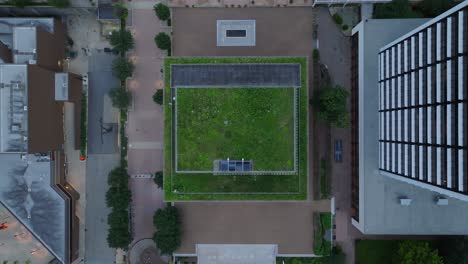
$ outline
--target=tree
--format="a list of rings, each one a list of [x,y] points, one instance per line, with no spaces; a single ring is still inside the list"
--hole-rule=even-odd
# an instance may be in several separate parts
[[[113,169],[108,175],[108,179],[109,189],[106,194],[106,200],[107,206],[116,209],[127,209],[129,204],[131,201],[131,192],[128,186],[128,181],[129,177],[125,167],[121,166]]]
[[[153,101],[158,104],[161,105],[163,104],[163,91],[162,89],[158,89],[153,96]]]
[[[443,264],[442,257],[439,256],[437,250],[430,247],[429,243],[425,241],[411,240],[405,240],[400,243],[395,262],[395,264]]]
[[[423,0],[417,4],[417,9],[426,17],[430,18],[435,17],[441,14],[456,5],[456,4],[455,0]]]
[[[317,109],[315,113],[319,119],[327,121],[332,125],[339,128],[347,128],[350,124],[350,116],[347,109],[347,97],[349,96],[349,92],[343,88],[339,86],[333,87],[326,87],[318,91],[311,101],[312,105]]]
[[[131,235],[129,230],[125,228],[110,228],[108,233],[107,240],[109,247],[114,248],[119,248],[126,249],[131,242]]]
[[[463,236],[465,237],[460,237],[445,239],[441,241],[440,246],[440,252],[443,257],[445,264],[468,264],[468,236]]]
[[[65,8],[70,6],[70,4],[69,0],[48,0],[48,5],[53,6],[59,8]]]
[[[161,3],[159,3],[154,6],[154,10],[156,14],[156,15],[160,20],[165,21],[169,19],[170,17],[170,11],[169,7]]]
[[[124,209],[117,209],[113,210],[109,213],[107,221],[109,226],[113,228],[123,228],[127,226],[129,222],[128,219],[129,219],[129,215],[128,210]]]
[[[130,31],[121,29],[121,30],[113,30],[110,36],[110,44],[117,50],[122,53],[126,52],[134,47],[134,42],[133,37]]]
[[[108,182],[109,186],[128,186],[128,181],[129,177],[126,170],[122,165],[111,170],[108,175]]]
[[[131,192],[129,188],[125,188],[124,186],[111,186],[107,192],[106,193],[106,202],[107,206],[113,208],[117,208],[128,207],[128,206],[131,201]]]
[[[180,216],[177,208],[170,205],[163,209],[158,209],[155,214],[153,220],[156,230],[157,230],[154,234],[153,238],[156,244],[162,255],[169,255],[171,254],[180,247],[181,241]]]
[[[163,188],[163,172],[161,171],[159,171],[154,174],[154,179],[153,179],[155,183],[159,188]]]
[[[120,109],[126,109],[130,106],[131,100],[131,94],[126,88],[122,87],[116,87],[118,88],[111,89],[109,93],[112,103],[113,106]]]
[[[121,3],[117,3],[115,6],[114,11],[115,15],[121,20],[126,20],[128,16],[128,9]]]
[[[113,71],[116,76],[122,81],[126,81],[124,80],[132,76],[134,70],[134,66],[133,63],[122,57],[118,57],[113,63]]]
[[[22,8],[24,8],[24,7],[32,4],[32,0],[11,0],[9,3],[14,6]]]
[[[162,50],[169,50],[171,47],[171,41],[170,36],[163,32],[159,32],[155,37],[155,42],[158,48]]]
[[[408,0],[392,0],[391,2],[383,4],[376,4],[374,7],[374,11],[373,16],[378,19],[393,18],[418,18],[423,17],[421,13],[413,11]]]

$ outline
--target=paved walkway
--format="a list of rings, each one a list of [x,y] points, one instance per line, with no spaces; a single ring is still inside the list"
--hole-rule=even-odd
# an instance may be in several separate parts
[[[153,216],[156,210],[165,207],[163,191],[154,184],[150,174],[162,170],[163,158],[163,114],[162,107],[153,102],[152,97],[157,89],[163,89],[163,75],[161,71],[163,63],[163,53],[155,45],[153,36],[162,31],[167,31],[167,26],[157,19],[152,8],[156,2],[144,1],[135,1],[128,4],[132,11],[132,25],[129,29],[134,33],[135,45],[133,53],[129,56],[135,63],[134,78],[128,81],[128,86],[132,94],[133,101],[129,114],[129,119],[127,127],[127,132],[129,140],[128,163],[128,173],[133,176],[130,179],[130,187],[132,191],[132,222],[134,243],[143,239],[151,239],[154,233]],[[141,255],[132,249],[130,258],[131,264],[136,264],[137,255]]]
[[[130,58],[135,61],[136,66],[133,79],[129,80],[128,86],[132,93],[133,99],[132,109],[129,112],[129,119],[127,130],[129,141],[129,150],[128,157],[129,165],[128,174],[140,174],[151,173],[162,169],[163,151],[162,153],[163,139],[163,116],[162,107],[154,103],[152,97],[157,88],[161,88],[162,78],[162,74],[160,71],[163,61],[163,53],[155,46],[154,37],[158,32],[164,30],[163,25],[157,18],[152,9],[132,9],[132,16],[133,20],[131,30],[134,34],[135,40],[135,45],[134,52],[130,54]]]
[[[340,163],[335,162],[331,152],[331,156],[332,193],[335,198],[335,203],[337,210],[335,217],[336,228],[335,232],[336,240],[347,256],[347,263],[354,263],[354,240],[362,236],[360,232],[352,226],[350,220],[351,208],[351,156],[351,132],[350,128],[344,129],[331,128],[331,142],[330,147],[333,148],[334,140],[340,138],[343,142],[343,161]],[[317,14],[318,32],[318,36],[320,43],[320,56],[321,60],[328,68],[330,75],[333,84],[338,84],[349,90],[351,87],[350,81],[351,49],[351,43],[349,38],[345,36],[331,18],[328,8],[321,7],[316,9]]]
[[[133,239],[136,241],[147,238],[152,238],[155,231],[153,223],[153,217],[156,210],[165,206],[164,200],[164,194],[162,189],[157,188],[152,178],[131,178],[129,183],[132,191],[132,215]]]

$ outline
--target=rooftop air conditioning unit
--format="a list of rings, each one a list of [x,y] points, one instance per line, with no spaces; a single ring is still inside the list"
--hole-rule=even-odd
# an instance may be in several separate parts
[[[30,61],[29,59],[29,64],[31,64],[35,65],[36,64],[36,60],[31,59]]]
[[[441,196],[437,197],[436,197],[435,201],[437,205],[441,206],[445,206],[448,205],[448,199],[444,197],[439,197]]]
[[[408,198],[404,197],[400,198],[399,199],[400,205],[404,206],[408,206],[410,205],[412,200]]]

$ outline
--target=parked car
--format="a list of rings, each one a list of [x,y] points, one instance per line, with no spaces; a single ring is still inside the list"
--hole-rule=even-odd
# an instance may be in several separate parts
[[[342,156],[343,150],[342,141],[340,138],[339,140],[335,140],[335,145],[334,158],[336,162],[342,162]]]

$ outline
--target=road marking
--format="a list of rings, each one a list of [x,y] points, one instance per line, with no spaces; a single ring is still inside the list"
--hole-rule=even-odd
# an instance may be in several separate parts
[[[138,149],[149,150],[154,149],[161,150],[163,149],[163,145],[162,142],[156,141],[141,141],[139,142],[135,142],[129,143],[129,148],[132,149]]]
[[[148,179],[153,178],[153,175],[151,174],[133,174],[129,177],[132,178],[139,178]]]

